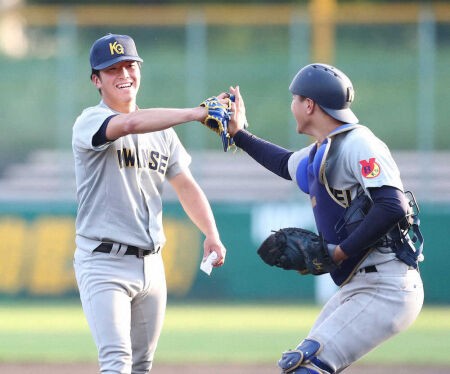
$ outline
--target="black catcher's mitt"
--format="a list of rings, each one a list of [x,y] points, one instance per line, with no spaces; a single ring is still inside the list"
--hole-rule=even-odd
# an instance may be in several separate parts
[[[288,270],[296,270],[302,274],[309,274],[318,275],[331,272],[336,269],[336,265],[331,258],[328,251],[326,243],[321,236],[311,231],[300,228],[283,228],[273,233],[262,243],[257,252],[264,262],[271,266],[276,266]]]

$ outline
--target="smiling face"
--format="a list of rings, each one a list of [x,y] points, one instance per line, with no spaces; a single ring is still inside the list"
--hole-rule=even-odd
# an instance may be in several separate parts
[[[123,113],[128,113],[134,111],[136,107],[136,97],[139,89],[141,77],[140,68],[139,64],[135,61],[123,61],[115,64],[100,71],[98,76],[93,74],[92,79],[93,84],[101,91],[102,99],[111,109]]]

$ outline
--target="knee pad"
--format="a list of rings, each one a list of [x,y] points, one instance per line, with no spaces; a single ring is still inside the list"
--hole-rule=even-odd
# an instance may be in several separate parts
[[[311,339],[304,339],[295,350],[290,350],[283,353],[281,358],[278,362],[278,366],[282,369],[282,373],[297,374],[333,374],[334,370],[317,358],[317,354],[321,351],[322,347],[319,342]]]

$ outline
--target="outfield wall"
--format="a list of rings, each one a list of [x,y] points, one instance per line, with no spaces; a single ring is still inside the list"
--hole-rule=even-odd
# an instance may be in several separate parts
[[[295,225],[312,229],[314,225],[308,205],[290,203],[250,204],[214,204],[213,208],[223,241],[228,250],[226,265],[219,269],[214,269],[210,278],[198,269],[201,258],[202,237],[186,216],[178,203],[170,202],[165,205],[165,228],[168,241],[163,253],[166,268],[169,297],[176,299],[243,301],[277,301],[310,302],[315,301],[316,289],[323,293],[323,284],[329,283],[328,276],[322,276],[319,289],[316,276],[301,276],[296,273],[266,266],[256,254],[257,247],[271,230],[284,226]],[[74,221],[76,208],[73,203],[46,204],[40,203],[20,205],[3,203],[0,207],[0,298],[18,298],[77,297],[77,293],[72,264],[74,245]],[[421,267],[426,289],[426,303],[450,303],[450,288],[444,286],[450,283],[450,274],[447,269],[448,259],[448,243],[444,238],[450,222],[450,206],[424,205],[421,211],[422,230],[425,238],[425,261]]]

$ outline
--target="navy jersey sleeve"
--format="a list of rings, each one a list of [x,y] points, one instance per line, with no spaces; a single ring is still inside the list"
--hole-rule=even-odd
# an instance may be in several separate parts
[[[257,137],[246,130],[240,130],[234,135],[233,139],[236,145],[250,155],[250,156],[267,169],[281,177],[288,180],[292,180],[288,169],[288,161],[293,152]]]
[[[408,209],[408,203],[403,192],[396,188],[388,186],[384,186],[376,188],[368,188],[373,201],[373,205],[368,214],[361,223],[340,245],[343,251],[350,257],[356,255],[363,250],[367,248],[390,231],[407,213]]]
[[[117,115],[115,114],[116,115],[112,115],[105,119],[98,131],[95,133],[92,139],[92,144],[95,148],[96,147],[100,146],[110,141],[106,136],[106,129],[111,119]]]

